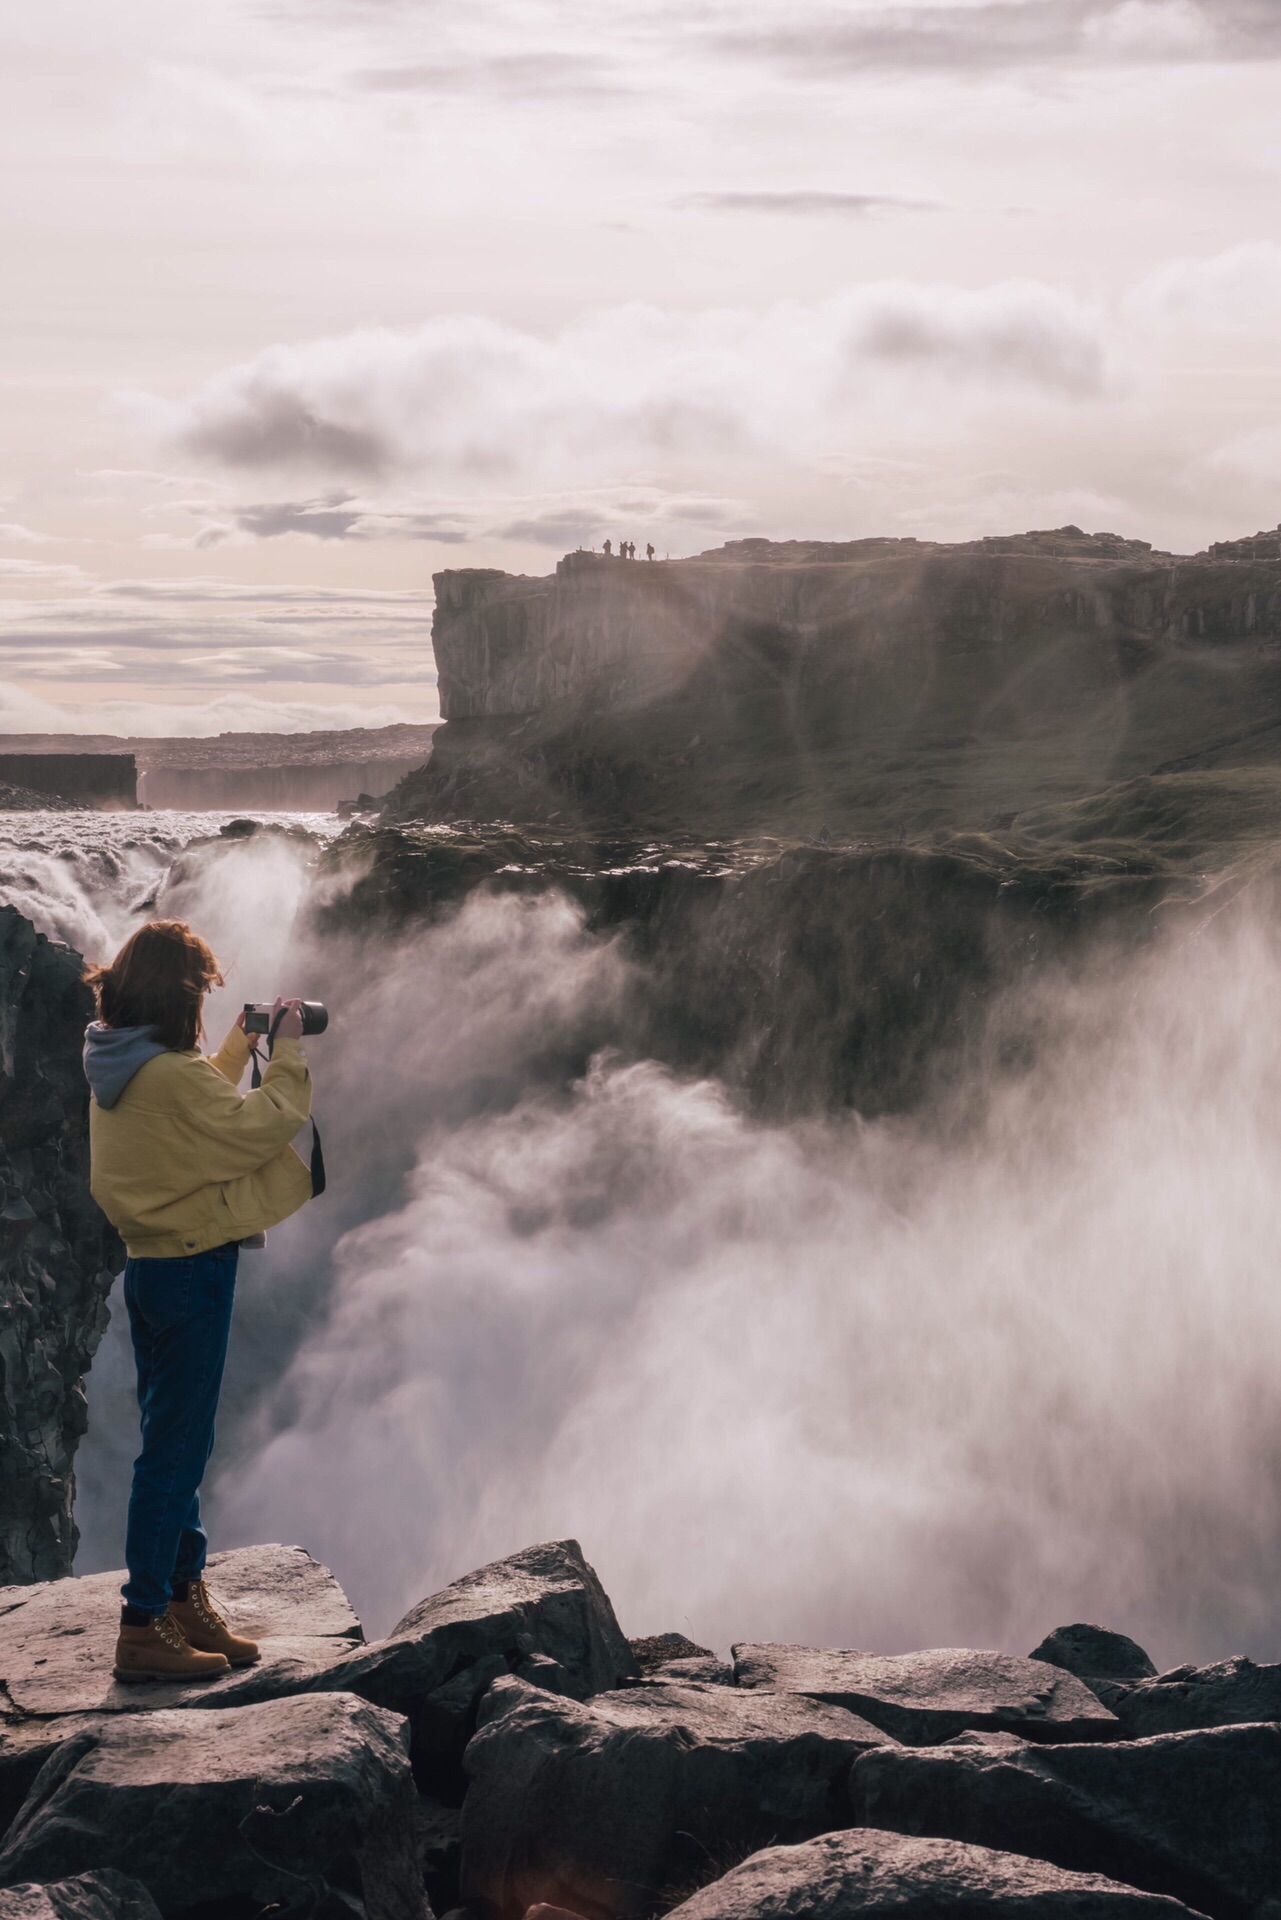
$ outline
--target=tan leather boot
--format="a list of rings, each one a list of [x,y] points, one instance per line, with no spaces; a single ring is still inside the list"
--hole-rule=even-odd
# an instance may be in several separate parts
[[[221,1654],[233,1668],[248,1667],[260,1659],[259,1647],[252,1640],[234,1635],[213,1605],[206,1585],[202,1579],[190,1582],[187,1601],[171,1601],[171,1613],[190,1646],[208,1654]]]
[[[127,1681],[162,1679],[178,1681],[199,1681],[216,1678],[229,1672],[229,1661],[221,1654],[198,1650],[189,1644],[171,1613],[152,1617],[147,1625],[137,1626],[122,1623],[116,1648],[114,1670],[116,1678]]]

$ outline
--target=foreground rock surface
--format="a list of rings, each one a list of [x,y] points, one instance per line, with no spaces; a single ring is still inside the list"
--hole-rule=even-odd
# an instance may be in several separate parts
[[[363,1701],[337,1696],[296,1699],[226,1711],[215,1718],[182,1710],[114,1718],[69,1739],[40,1773],[0,1852],[0,1886],[110,1869],[140,1877],[165,1916],[235,1900],[292,1907],[306,1888],[313,1906],[329,1901],[368,1920],[426,1920],[426,1904],[414,1844],[414,1795],[403,1722]]]
[[[336,1661],[315,1684],[352,1693],[410,1717],[415,1768],[421,1783],[449,1796],[462,1783],[458,1770],[463,1750],[475,1726],[478,1701],[495,1678],[515,1673],[550,1691],[580,1699],[612,1688],[635,1671],[634,1658],[599,1581],[574,1540],[537,1545],[472,1573],[412,1608],[385,1639]]]
[[[214,1707],[250,1703],[306,1690],[349,1646],[362,1640],[360,1624],[333,1575],[301,1548],[268,1544],[211,1555],[207,1575],[210,1588],[233,1629],[260,1642],[261,1664],[214,1682],[192,1686],[119,1683],[111,1675],[123,1573],[113,1572],[0,1593],[0,1678],[7,1693],[7,1711],[0,1715],[0,1776],[3,1772],[4,1738],[30,1717],[147,1712],[170,1706]]]
[[[14,907],[0,906],[0,1432],[0,1585],[62,1578],[70,1573],[78,1537],[72,1516],[75,1453],[88,1422],[83,1377],[107,1324],[106,1298],[124,1250],[88,1194],[88,1093],[80,1060],[84,1026],[92,1010],[77,954],[42,937]]]
[[[0,1890],[0,1920],[159,1920],[159,1909],[141,1882],[110,1870],[46,1884],[28,1883]]]
[[[893,1656],[769,1644],[741,1644],[733,1647],[736,1685],[801,1693],[860,1714],[895,1740],[914,1745],[936,1744],[968,1730],[1000,1729],[1047,1742],[1114,1738],[1120,1730],[1114,1717],[1079,1678],[1040,1661],[969,1649],[947,1649]]]
[[[1030,1658],[1054,1665],[1090,1683],[1097,1680],[1126,1684],[1156,1676],[1157,1669],[1143,1648],[1128,1636],[1086,1623],[1078,1623],[1054,1630],[1034,1649]]]
[[[1154,1893],[1166,1894],[1217,1920],[1242,1920],[1281,1889],[1281,1725],[1252,1725],[1096,1746],[1038,1747],[1004,1734],[977,1734],[931,1750],[881,1749],[857,1761],[851,1783],[853,1816],[865,1825],[916,1835],[929,1835],[1036,1856],[1071,1871],[1100,1873]]]
[[[1116,1693],[1110,1702],[1127,1734],[1138,1737],[1203,1728],[1281,1720],[1281,1664],[1257,1664],[1242,1655],[1204,1668],[1181,1667]]]
[[[854,1831],[830,1834],[801,1846],[773,1848],[759,1853],[672,1911],[671,1920],[818,1920],[846,1920],[883,1915],[899,1920],[967,1920],[967,1916],[1018,1916],[1018,1920],[1179,1920],[1188,1910],[1175,1901],[1147,1894],[1098,1876],[1071,1874],[1039,1861],[946,1840],[917,1839],[879,1832]]]
[[[463,1811],[462,1895],[467,1904],[495,1916],[516,1916],[541,1899],[593,1916],[640,1916],[728,1863],[775,1839],[797,1840],[849,1822],[846,1783],[852,1761],[884,1738],[877,1729],[839,1708],[783,1694],[747,1693],[720,1685],[646,1683],[579,1703],[552,1698],[514,1678],[496,1682],[482,1707],[482,1725],[466,1754],[470,1785]]]

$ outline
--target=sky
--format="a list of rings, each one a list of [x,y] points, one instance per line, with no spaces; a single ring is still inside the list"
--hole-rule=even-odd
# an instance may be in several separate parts
[[[6,14],[0,50],[0,730],[210,732],[434,719],[431,574],[458,565],[546,574],[566,549],[629,537],[675,557],[743,536],[966,538],[1076,522],[1186,553],[1281,521],[1281,0],[739,0],[660,0],[609,9],[578,0],[137,0],[51,0]]]

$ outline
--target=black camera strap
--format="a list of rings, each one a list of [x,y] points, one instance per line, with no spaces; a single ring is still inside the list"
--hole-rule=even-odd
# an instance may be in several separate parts
[[[310,1171],[312,1186],[312,1198],[318,1198],[324,1193],[327,1181],[321,1138],[314,1116],[311,1120],[312,1134],[312,1146],[310,1158]],[[251,1082],[253,1090],[261,1088],[262,1077],[261,1058],[254,1041],[250,1039],[250,1049],[253,1064]],[[277,1014],[266,1037],[267,1053],[270,1061],[278,1028],[284,1016],[284,1008]]]

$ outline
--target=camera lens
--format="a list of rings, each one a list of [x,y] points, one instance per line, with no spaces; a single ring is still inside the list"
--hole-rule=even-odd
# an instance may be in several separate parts
[[[329,1021],[328,1009],[323,1003],[303,1001],[301,1005],[302,1019],[302,1029],[304,1037],[322,1034],[326,1031]]]

